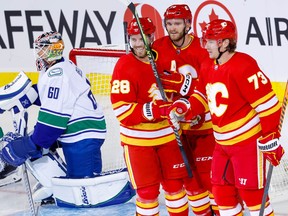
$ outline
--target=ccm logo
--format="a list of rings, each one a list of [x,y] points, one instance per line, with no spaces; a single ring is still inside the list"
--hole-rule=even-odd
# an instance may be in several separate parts
[[[173,165],[173,169],[175,169],[185,167],[185,163],[180,163],[182,164],[177,164]]]
[[[184,93],[187,93],[189,86],[190,88],[191,79],[192,79],[191,75],[187,74],[186,73],[186,77],[183,90]]]
[[[196,161],[200,162],[201,161],[207,161],[212,160],[212,156],[208,156],[206,157],[200,157],[196,158]]]

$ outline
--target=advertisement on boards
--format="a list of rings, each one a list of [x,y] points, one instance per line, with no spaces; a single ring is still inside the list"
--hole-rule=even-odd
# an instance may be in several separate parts
[[[61,33],[65,43],[65,50],[64,55],[68,56],[69,51],[73,48],[86,47],[94,47],[100,45],[113,44],[124,45],[124,33],[123,22],[131,20],[133,16],[126,6],[118,0],[92,1],[93,0],[71,1],[61,1],[51,0],[44,4],[34,0],[27,0],[23,1],[15,0],[10,0],[1,4],[0,13],[0,51],[1,62],[0,73],[15,72],[22,70],[30,72],[36,71],[33,50],[33,41],[44,31],[48,31],[53,30]],[[231,20],[236,25],[238,33],[238,38],[237,51],[246,52],[255,58],[258,62],[261,69],[270,77],[273,82],[285,83],[288,77],[288,73],[285,62],[287,58],[286,53],[288,46],[288,16],[287,12],[288,2],[285,0],[278,0],[276,5],[272,0],[241,0],[235,1],[223,0],[219,1],[211,0],[204,1],[196,0],[171,1],[171,0],[160,1],[144,0],[146,1],[139,0],[134,2],[136,6],[139,16],[149,16],[157,26],[156,38],[162,37],[166,32],[163,26],[163,15],[167,7],[173,4],[188,4],[193,14],[191,31],[201,38],[201,29],[206,23],[218,18]]]

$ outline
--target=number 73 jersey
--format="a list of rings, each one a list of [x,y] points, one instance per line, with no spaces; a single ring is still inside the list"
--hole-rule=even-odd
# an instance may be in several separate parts
[[[266,135],[273,132],[277,132],[280,114],[280,104],[273,90],[269,79],[260,69],[254,59],[247,54],[236,52],[229,61],[221,65],[217,64],[210,59],[204,63],[201,72],[201,78],[195,92],[190,99],[191,104],[198,103],[199,104],[205,95],[207,98],[212,120],[214,135],[218,143],[224,145],[231,145],[248,140],[253,137],[257,138],[262,135]],[[197,108],[202,106],[193,106]],[[195,109],[193,112],[197,112]]]

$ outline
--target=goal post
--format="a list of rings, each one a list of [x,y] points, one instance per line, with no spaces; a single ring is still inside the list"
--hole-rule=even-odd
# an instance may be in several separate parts
[[[120,57],[126,54],[125,50],[117,46],[108,46],[100,48],[76,48],[71,50],[69,54],[70,60],[74,62],[85,73],[89,80],[91,85],[92,92],[96,100],[103,110],[105,117],[107,129],[107,135],[104,143],[101,148],[102,153],[103,169],[104,173],[106,171],[123,168],[125,165],[122,148],[120,142],[120,138],[119,123],[113,112],[112,105],[110,99],[110,82],[115,64]]]

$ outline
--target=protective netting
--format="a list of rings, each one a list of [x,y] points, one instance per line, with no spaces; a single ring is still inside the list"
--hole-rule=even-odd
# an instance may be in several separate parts
[[[114,56],[116,50],[114,50],[114,54],[109,52],[107,47],[105,51],[98,50],[98,52],[93,52],[93,49],[87,49],[87,53],[80,50],[80,56],[78,49],[70,51],[70,57],[74,62],[73,57],[74,55],[76,63],[86,74],[91,83],[92,91],[97,101],[102,108],[105,115],[107,130],[107,134],[106,139],[101,149],[102,151],[103,171],[117,169],[125,167],[125,164],[123,156],[123,152],[120,142],[119,123],[115,116],[113,112],[112,105],[110,99],[110,82],[112,73],[115,65],[120,56]]]

